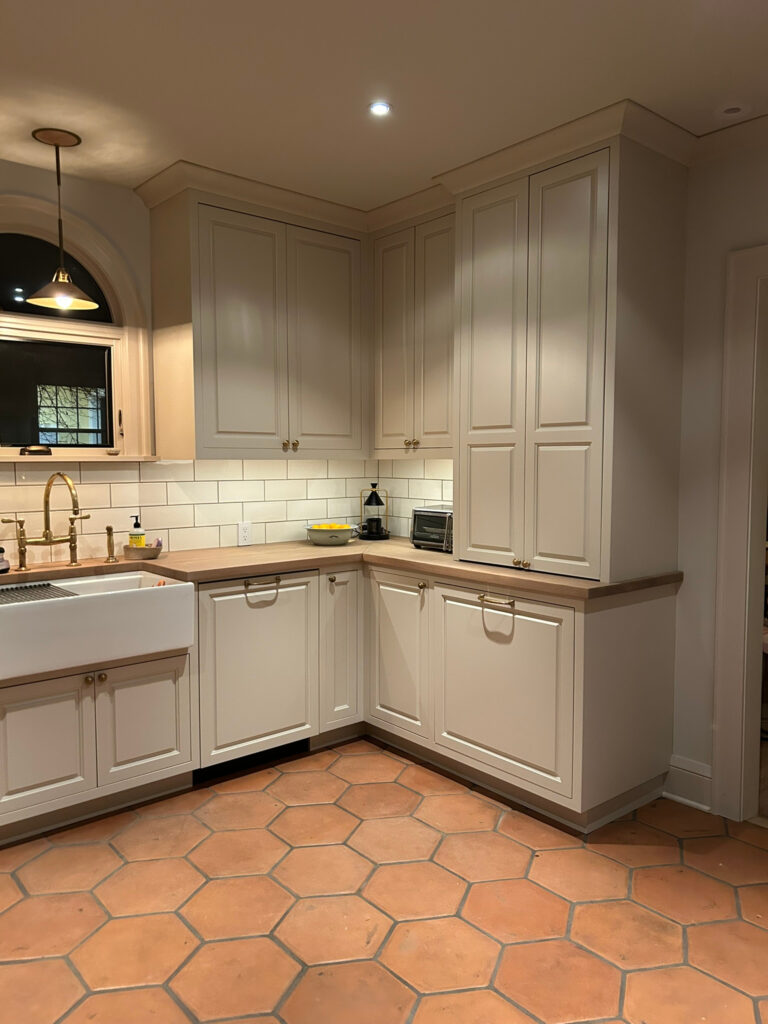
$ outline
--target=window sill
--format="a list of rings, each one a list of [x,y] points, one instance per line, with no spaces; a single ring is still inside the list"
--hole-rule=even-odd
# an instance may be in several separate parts
[[[100,453],[88,453],[71,449],[60,451],[54,449],[51,455],[22,456],[18,455],[18,450],[15,446],[12,450],[6,451],[0,449],[0,463],[74,463],[107,463],[154,462],[158,461],[158,457],[153,455],[122,455],[110,456]]]

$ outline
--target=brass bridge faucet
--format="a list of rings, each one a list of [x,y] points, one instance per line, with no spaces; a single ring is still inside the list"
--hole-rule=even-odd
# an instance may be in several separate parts
[[[76,566],[80,564],[78,560],[76,521],[90,519],[90,514],[81,514],[77,491],[71,478],[63,472],[56,472],[49,477],[45,487],[43,503],[43,514],[44,518],[43,535],[39,538],[26,538],[25,519],[9,518],[0,520],[3,524],[16,523],[16,528],[19,558],[18,572],[27,570],[27,547],[32,546],[51,546],[64,543],[69,543],[70,558],[69,565]],[[53,485],[57,478],[61,478],[69,490],[72,501],[72,513],[69,517],[69,529],[67,535],[58,537],[54,536],[51,526],[50,496]]]

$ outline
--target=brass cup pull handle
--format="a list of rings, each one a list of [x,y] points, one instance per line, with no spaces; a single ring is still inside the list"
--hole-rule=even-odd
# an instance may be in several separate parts
[[[404,441],[404,445],[407,449],[408,448],[412,447],[414,441],[407,439],[405,440]]]
[[[99,674],[98,672],[97,678],[98,682],[103,683],[107,681],[108,679],[108,674],[104,672],[100,672]]]
[[[481,593],[477,595],[478,601],[484,604],[503,606],[514,610],[515,606],[515,599],[507,599],[495,598],[485,593]]]
[[[332,575],[328,577],[328,582],[331,584],[335,584],[337,579],[336,575]]]
[[[424,591],[427,587],[427,583],[422,581],[418,583],[418,588],[420,591]]]
[[[282,443],[282,449],[287,452],[290,446],[290,441],[286,439]]]
[[[298,440],[294,440],[291,444],[291,449],[295,452],[298,450],[300,442]]]
[[[84,683],[88,685],[92,685],[95,681],[95,677],[92,673],[84,676]]]
[[[281,583],[281,576],[276,575],[272,581],[259,581],[255,582],[249,579],[244,580],[244,588],[247,593],[251,588],[267,586],[270,585],[270,582],[277,586]]]

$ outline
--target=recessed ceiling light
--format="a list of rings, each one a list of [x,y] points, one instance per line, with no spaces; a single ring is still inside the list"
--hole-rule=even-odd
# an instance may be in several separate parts
[[[24,299],[23,295],[14,295],[14,297],[15,301],[19,302],[23,302],[25,300]]]
[[[19,287],[15,287],[14,290],[14,292],[19,293],[23,292],[23,288]]]
[[[716,116],[731,118],[746,117],[750,112],[749,106],[743,104],[733,103],[729,103],[723,105],[716,110]]]
[[[383,117],[388,115],[391,111],[391,107],[389,103],[382,100],[372,102],[369,106],[369,110],[371,114],[377,117]]]

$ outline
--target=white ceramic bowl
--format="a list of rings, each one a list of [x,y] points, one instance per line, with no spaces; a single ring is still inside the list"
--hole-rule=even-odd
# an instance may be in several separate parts
[[[319,546],[340,546],[345,544],[358,535],[357,527],[350,525],[341,525],[332,529],[320,528],[317,526],[311,526],[307,527],[307,536],[310,542]]]

